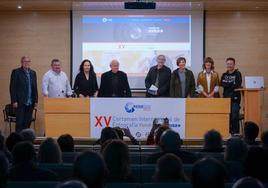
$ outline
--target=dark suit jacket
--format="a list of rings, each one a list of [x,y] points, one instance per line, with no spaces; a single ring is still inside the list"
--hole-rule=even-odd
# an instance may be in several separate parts
[[[170,83],[171,71],[168,67],[164,66],[160,69],[159,70],[159,78],[158,80],[159,84],[158,93],[157,97],[168,97],[169,95],[169,89]],[[154,85],[156,80],[157,74],[157,65],[152,67],[151,67],[145,79],[145,86],[147,91],[149,91],[148,90],[153,83]],[[147,93],[146,94],[147,97],[151,97],[154,95],[152,95],[147,92]]]
[[[181,98],[182,97],[181,82],[179,76],[178,69],[175,69],[171,75],[170,88],[170,97],[177,97]],[[186,82],[185,93],[187,96],[194,97],[195,93],[195,81],[193,73],[191,70],[185,69]]]
[[[147,157],[146,163],[151,164],[156,164],[156,163],[159,158],[167,153],[172,153],[176,155],[181,159],[183,164],[191,164],[195,162],[198,158],[195,154],[190,152],[184,151],[179,149],[179,150],[172,152],[163,152],[163,151],[151,154],[148,158]]]
[[[17,105],[22,105],[26,103],[27,99],[28,90],[27,89],[27,77],[22,67],[15,69],[12,72],[10,82],[10,89],[11,103],[13,103],[17,102],[19,104]],[[36,73],[36,72],[30,69],[31,82],[32,96],[31,95],[33,104],[38,102],[37,80]]]
[[[99,91],[98,96],[101,97],[112,97],[113,92],[112,83],[112,71],[108,71],[108,72],[103,73],[101,77],[101,82]],[[118,84],[117,91],[115,91],[115,93],[117,96],[118,97],[131,97],[131,93],[127,77],[126,73],[122,72],[123,71],[119,71],[116,73],[118,76]]]

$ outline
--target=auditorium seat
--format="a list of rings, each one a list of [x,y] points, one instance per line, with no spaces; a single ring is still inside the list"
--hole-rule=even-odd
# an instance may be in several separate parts
[[[27,181],[22,182],[18,181],[14,181],[12,182],[8,182],[8,184],[7,188],[55,188],[59,182],[51,181],[53,182],[49,181],[36,181],[38,182],[30,181],[27,182]]]
[[[145,183],[143,184],[143,188],[192,188],[192,187],[191,183],[187,183],[189,182],[185,183]]]
[[[56,173],[57,174],[60,181],[64,181],[72,179],[73,175],[73,164],[51,164],[46,163],[42,164],[39,164],[39,168],[40,166],[41,168],[50,170]]]
[[[80,152],[62,152],[62,162],[65,163],[73,163],[75,160],[78,154],[79,156]]]
[[[142,185],[139,183],[123,183],[120,182],[116,183],[107,183],[105,187],[106,188],[142,188]]]
[[[216,159],[220,161],[224,161],[224,153],[218,152],[198,152],[196,153],[199,158],[208,157],[209,156]]]

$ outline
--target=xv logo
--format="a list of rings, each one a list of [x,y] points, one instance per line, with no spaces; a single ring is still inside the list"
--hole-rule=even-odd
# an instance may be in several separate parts
[[[96,122],[95,127],[99,126],[102,127],[103,126],[103,122],[105,126],[108,127],[111,121],[111,118],[113,117],[109,116],[110,117],[102,116],[97,117],[99,116],[95,116]]]

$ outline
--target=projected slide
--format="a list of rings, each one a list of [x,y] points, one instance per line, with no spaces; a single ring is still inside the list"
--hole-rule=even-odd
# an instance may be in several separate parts
[[[96,64],[95,69],[96,73],[102,73],[106,71],[110,61],[117,58],[120,62],[120,68],[130,76],[138,76],[145,77],[150,67],[156,64],[155,59],[157,55],[162,54],[166,55],[167,61],[167,65],[172,69],[176,68],[176,58],[180,56],[186,57],[190,66],[191,50],[190,32],[191,28],[191,15],[183,16],[129,16],[125,17],[115,16],[92,16],[84,15],[82,20],[83,24],[83,43],[82,45],[83,59],[90,59]]]
[[[166,64],[172,71],[177,68],[176,59],[181,56],[186,58],[187,62],[186,66],[196,74],[202,69],[203,55],[203,11],[153,11],[149,12],[141,11],[86,11],[74,11],[72,16],[73,20],[72,35],[73,39],[72,73],[72,79],[73,81],[79,70],[79,66],[83,59],[89,59],[93,63],[95,71],[97,74],[98,84],[100,84],[100,75],[105,72],[110,70],[109,64],[114,58],[120,61],[120,70],[127,73],[129,82],[131,89],[145,89],[145,85],[144,80],[150,68],[156,64],[156,57],[161,54],[166,55]]]

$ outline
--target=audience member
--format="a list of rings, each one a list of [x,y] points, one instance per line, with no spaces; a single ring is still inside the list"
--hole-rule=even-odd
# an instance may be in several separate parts
[[[34,143],[34,142],[36,138],[35,131],[31,128],[26,128],[28,129],[23,129],[20,133],[23,138],[24,141],[28,141],[32,143]]]
[[[103,188],[105,183],[105,179],[107,174],[107,171],[105,163],[101,155],[93,151],[87,151],[77,156],[74,166],[74,177],[82,181],[86,184],[88,188]]]
[[[254,178],[250,177],[245,177],[240,179],[231,187],[234,188],[264,188],[264,185],[258,180]]]
[[[24,140],[23,139],[23,138],[19,133],[13,132],[7,137],[6,142],[6,147],[10,152],[14,149],[13,148],[15,145],[16,144]]]
[[[177,156],[173,154],[169,153],[164,155],[157,160],[157,165],[155,173],[154,178],[156,182],[183,182],[187,181],[186,175],[185,175],[182,162],[180,158]]]
[[[3,188],[7,187],[7,180],[8,174],[9,164],[8,159],[7,159],[5,154],[1,151],[0,152],[0,187]]]
[[[36,154],[33,146],[31,142],[24,141],[15,145],[13,151],[12,149],[13,163],[11,168],[9,171],[9,180],[12,181],[54,181],[58,180],[56,174],[48,170],[42,169],[38,167],[35,161],[36,161]]]
[[[221,134],[217,131],[212,129],[213,130],[209,130],[204,136],[204,146],[202,150],[202,152],[223,152],[224,150],[222,144],[223,141],[222,138]]]
[[[71,180],[64,182],[57,185],[56,188],[87,188],[87,187],[83,182],[76,180]]]
[[[226,173],[224,167],[220,162],[213,158],[208,157],[205,157],[199,161],[194,164],[192,171],[192,177],[191,179],[193,188],[224,188],[225,184],[225,179]]]
[[[162,156],[167,153],[172,153],[176,155],[181,159],[183,163],[192,163],[196,161],[197,160],[197,156],[193,153],[181,150],[182,141],[179,134],[176,132],[172,130],[168,130],[164,131],[160,138],[160,142],[161,152],[158,152],[153,154],[149,156],[146,162],[149,163],[156,163],[157,160]]]
[[[268,149],[268,131],[267,131],[263,132],[263,133],[261,137],[262,146],[267,149]]]
[[[112,140],[105,146],[102,152],[105,161],[107,166],[108,172],[107,182],[130,182],[134,180],[130,174],[130,162],[128,146],[121,140]]]
[[[38,161],[41,163],[61,163],[62,161],[62,153],[58,144],[53,138],[46,138],[41,144],[39,149],[38,156]]]
[[[64,134],[60,136],[57,140],[57,142],[62,152],[74,152],[74,141],[73,137],[69,134]]]
[[[259,128],[257,124],[253,122],[249,121],[247,121],[246,123],[245,121],[244,128],[244,138],[245,142],[249,145],[258,145],[258,142],[257,144],[256,139],[258,136],[259,132]]]

